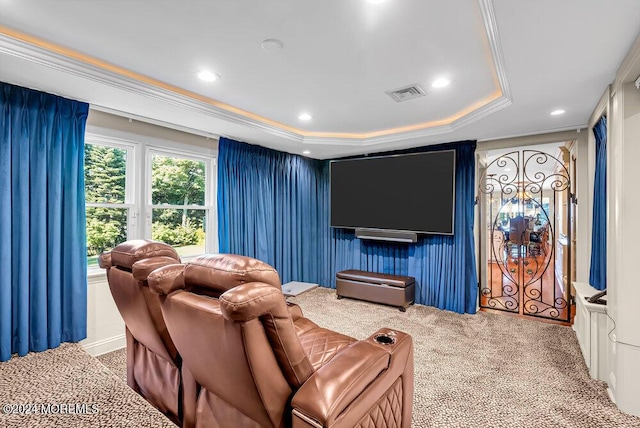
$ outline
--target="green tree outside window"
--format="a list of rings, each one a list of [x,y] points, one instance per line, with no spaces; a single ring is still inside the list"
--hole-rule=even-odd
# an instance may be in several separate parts
[[[126,150],[93,144],[85,144],[85,197],[87,203],[102,204],[117,204],[125,202],[126,171]],[[87,207],[87,248],[88,256],[94,256],[126,240],[127,222],[127,208]]]

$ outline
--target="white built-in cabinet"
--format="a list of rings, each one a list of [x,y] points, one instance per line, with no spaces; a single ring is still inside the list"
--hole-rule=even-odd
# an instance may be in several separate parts
[[[608,337],[607,332],[607,306],[599,304],[591,303],[587,302],[586,298],[595,294],[599,291],[585,283],[574,282],[573,285],[576,302],[576,309],[573,327],[575,332],[583,355],[591,377],[603,381],[607,381],[609,371],[608,367],[607,346]]]

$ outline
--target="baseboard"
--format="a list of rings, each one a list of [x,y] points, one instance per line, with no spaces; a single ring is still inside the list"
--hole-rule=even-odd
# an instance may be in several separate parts
[[[126,340],[125,333],[105,339],[101,340],[91,343],[81,343],[81,344],[86,352],[93,356],[97,356],[120,349],[126,347]]]

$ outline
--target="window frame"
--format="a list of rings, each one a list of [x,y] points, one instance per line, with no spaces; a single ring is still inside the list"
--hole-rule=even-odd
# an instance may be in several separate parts
[[[126,235],[127,239],[133,239],[137,227],[136,196],[135,188],[137,190],[135,173],[136,168],[135,163],[137,153],[136,146],[131,143],[118,141],[114,139],[91,134],[85,134],[85,146],[89,144],[118,149],[125,151],[125,195],[124,202],[120,203],[103,203],[89,202],[85,200],[85,208],[104,208],[127,209]],[[95,266],[88,266],[88,273],[98,271],[99,267]]]
[[[213,239],[217,234],[217,229],[214,234],[213,227],[217,225],[216,216],[216,207],[214,203],[217,189],[214,177],[215,158],[195,152],[179,149],[154,146],[148,146],[146,152],[145,173],[146,171],[145,184],[145,236],[151,237],[152,231],[152,217],[153,209],[176,209],[201,210],[205,211],[206,238],[205,239],[205,253],[213,253],[217,252],[217,239]],[[205,175],[205,188],[204,192],[205,200],[205,205],[193,205],[153,204],[152,191],[152,167],[154,155],[186,159],[204,163]],[[189,259],[196,256],[186,256],[181,259]]]
[[[217,150],[135,134],[115,132],[99,128],[85,132],[85,144],[94,144],[126,150],[125,189],[125,203],[101,203],[85,202],[85,207],[124,208],[128,209],[127,220],[127,239],[152,239],[152,209],[157,208],[182,208],[182,206],[152,204],[152,183],[151,179],[152,169],[152,159],[154,154],[183,158],[205,162],[205,205],[187,205],[188,209],[205,210],[206,223],[205,253],[214,253],[218,252],[217,224]],[[97,267],[92,266],[87,268],[90,276],[101,274],[102,270]],[[196,256],[183,256],[182,261]]]

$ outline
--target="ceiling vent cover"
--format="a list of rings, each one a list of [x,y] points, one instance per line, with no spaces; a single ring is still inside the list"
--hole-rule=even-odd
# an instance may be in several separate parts
[[[413,84],[408,86],[403,87],[390,91],[386,91],[386,95],[387,94],[397,102],[403,102],[412,99],[424,96],[426,92],[417,84]]]

